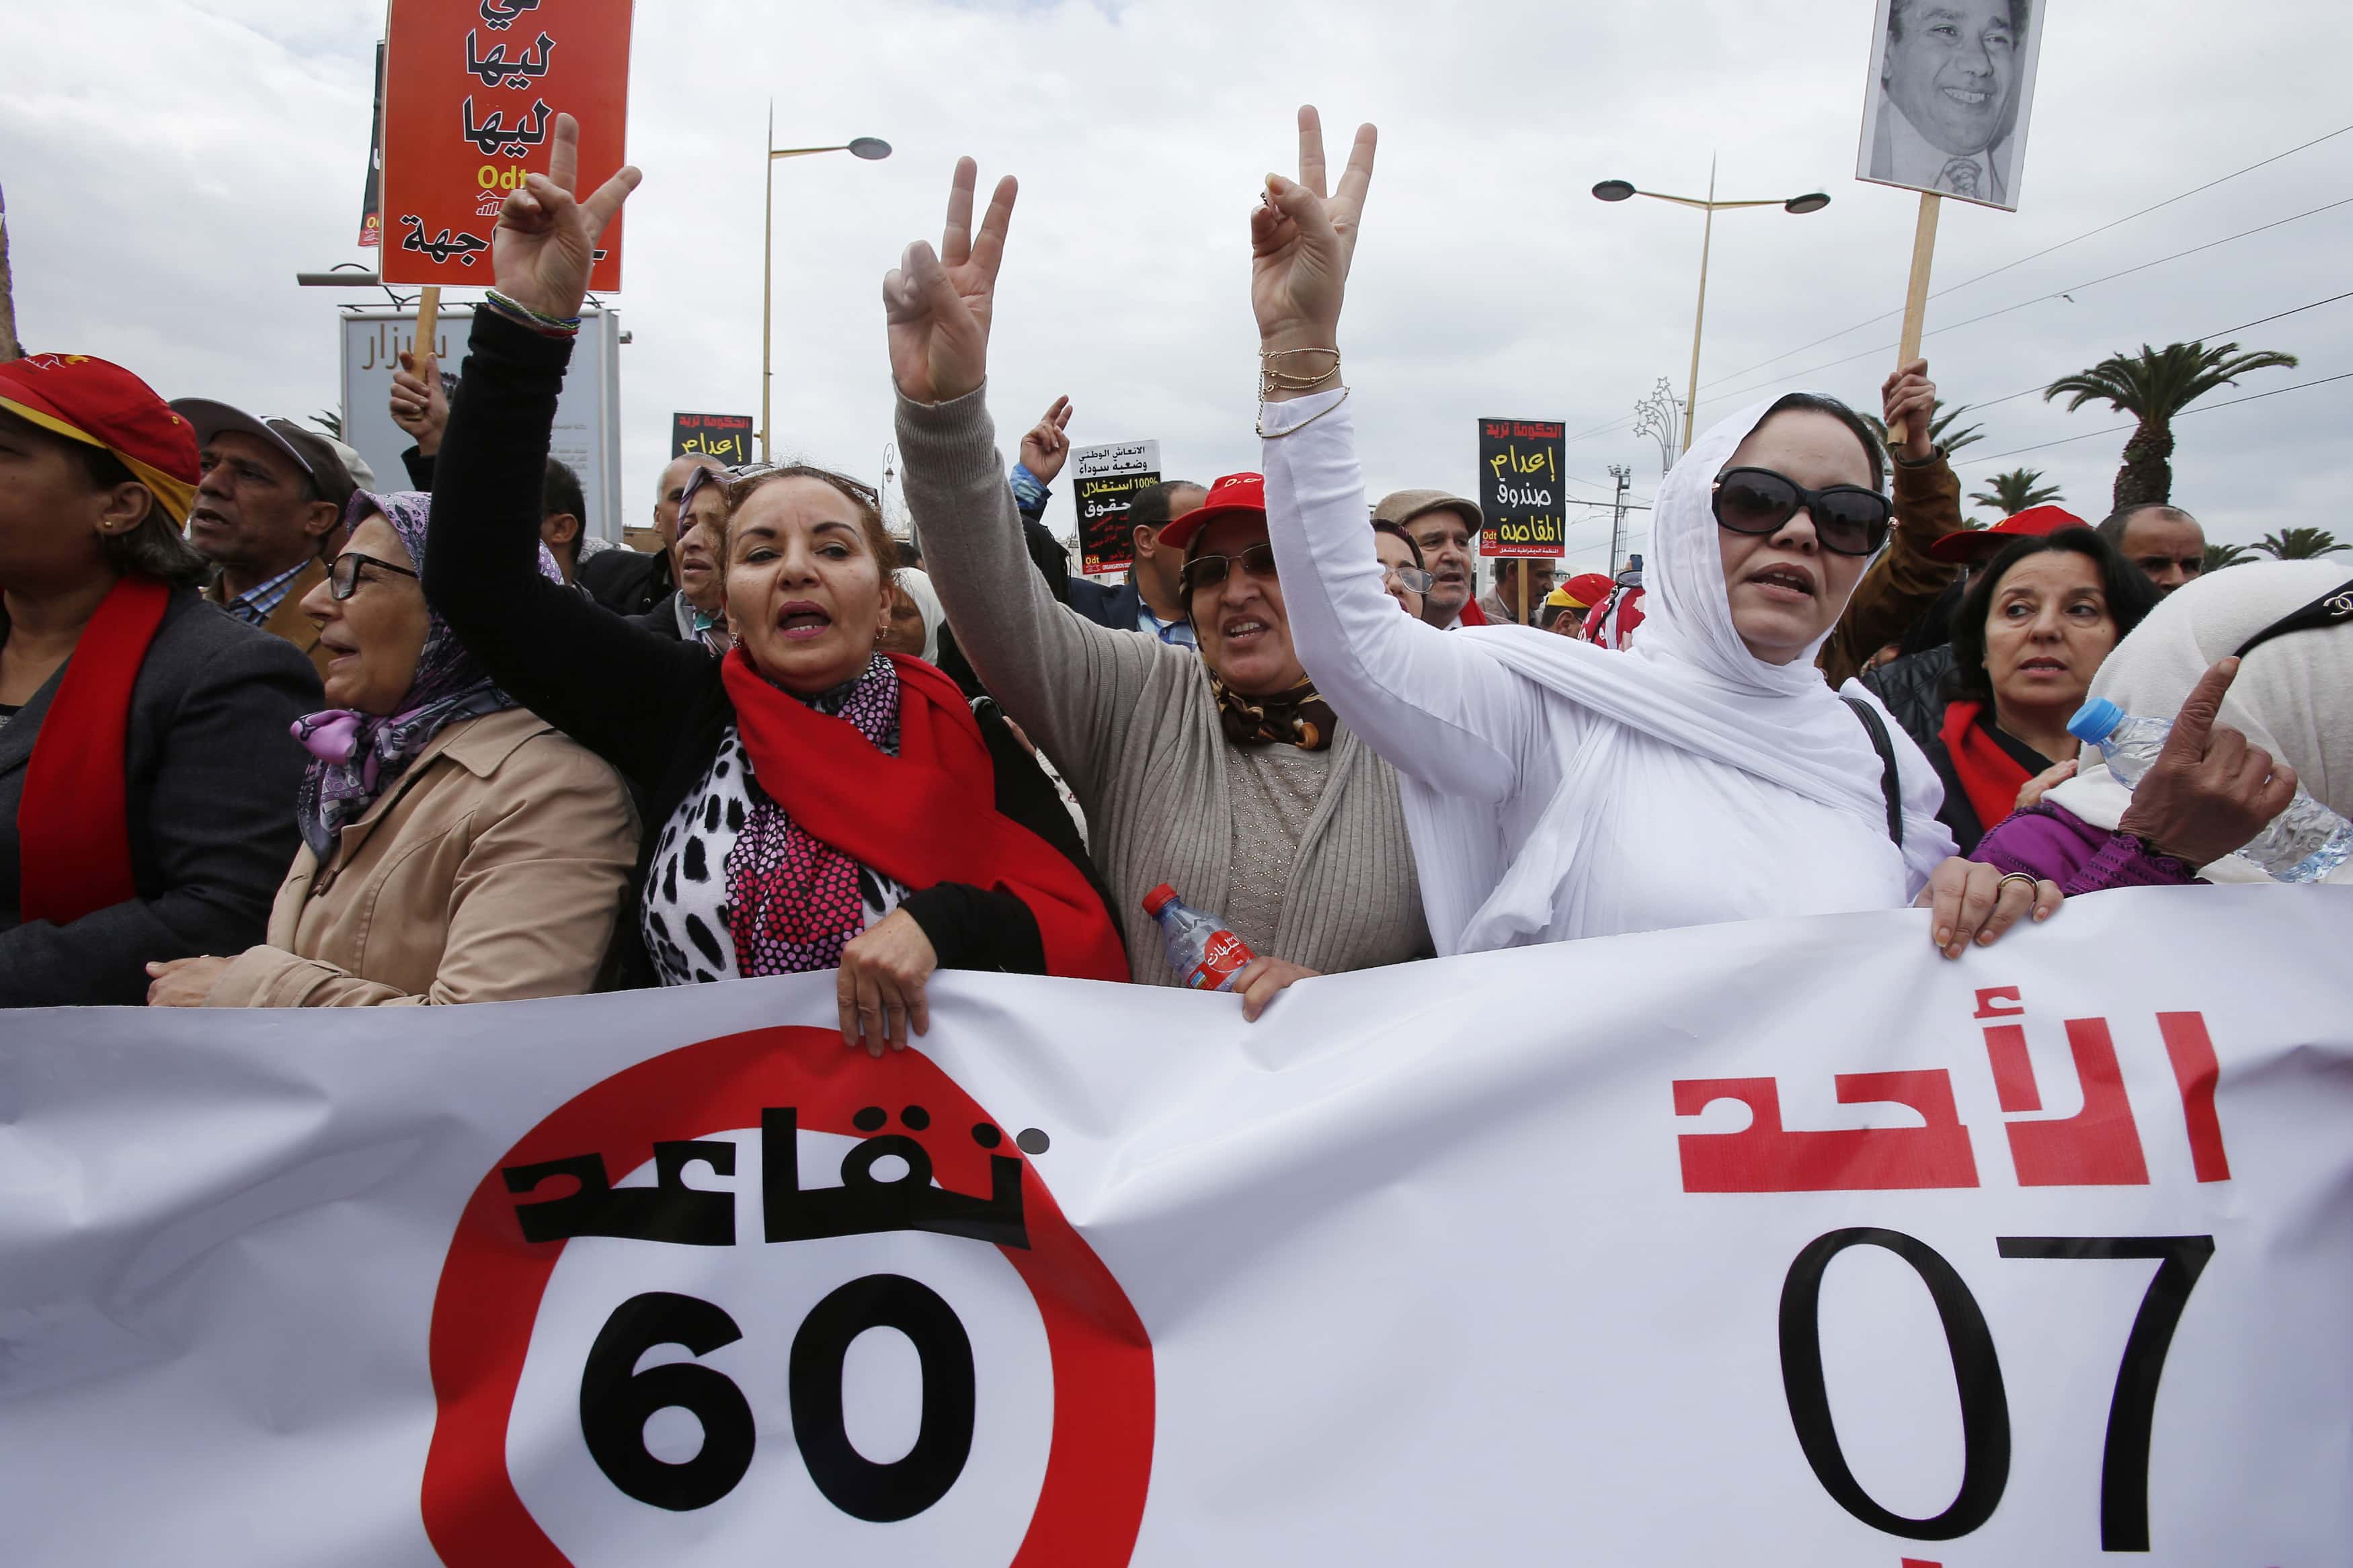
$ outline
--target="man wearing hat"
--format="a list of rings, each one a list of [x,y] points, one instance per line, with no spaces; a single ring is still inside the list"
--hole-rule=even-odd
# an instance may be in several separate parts
[[[202,478],[189,519],[188,541],[217,571],[206,595],[232,616],[296,645],[323,675],[330,653],[320,645],[318,629],[300,608],[304,596],[327,574],[327,556],[341,537],[345,509],[354,493],[374,477],[354,450],[323,434],[283,418],[258,419],[222,403],[186,397],[170,405],[194,427]]]
[[[1582,633],[1588,615],[1593,607],[1607,601],[1616,585],[1609,576],[1594,572],[1573,576],[1568,582],[1555,590],[1542,602],[1537,623],[1540,628],[1573,637]]]
[[[1482,515],[1476,503],[1438,489],[1398,490],[1383,498],[1374,509],[1373,521],[1397,524],[1416,542],[1433,581],[1424,598],[1423,620],[1442,629],[1487,624],[1488,616],[1473,600],[1473,542],[1482,527]]]

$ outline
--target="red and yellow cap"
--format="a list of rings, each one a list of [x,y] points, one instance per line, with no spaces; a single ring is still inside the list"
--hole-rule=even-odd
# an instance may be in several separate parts
[[[1158,539],[1162,545],[1184,551],[1202,530],[1222,516],[1238,514],[1265,516],[1266,507],[1263,476],[1255,473],[1236,473],[1219,478],[1208,488],[1204,504],[1165,525]]]
[[[197,443],[192,427],[143,381],[121,366],[89,355],[41,353],[0,364],[0,408],[62,437],[111,451],[147,487],[174,524],[185,524],[199,478]]]

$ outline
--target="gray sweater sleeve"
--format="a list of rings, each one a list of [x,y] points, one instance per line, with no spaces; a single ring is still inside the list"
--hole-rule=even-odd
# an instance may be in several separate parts
[[[1137,633],[1109,629],[1086,621],[1055,600],[1028,554],[1017,505],[996,447],[983,388],[937,405],[898,399],[896,421],[907,501],[932,579],[958,642],[985,687],[1052,761],[1091,808],[1113,775],[1152,671],[1162,659],[1195,660],[1198,656]]]

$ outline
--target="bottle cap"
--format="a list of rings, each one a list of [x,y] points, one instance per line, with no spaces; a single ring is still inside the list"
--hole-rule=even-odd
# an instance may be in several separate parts
[[[1142,900],[1142,906],[1147,914],[1156,918],[1166,905],[1176,900],[1176,894],[1170,885],[1164,883],[1155,886],[1147,892]]]
[[[2081,742],[2089,744],[2097,744],[2106,740],[2128,715],[2111,700],[2095,698],[2086,701],[2066,726],[2068,732]]]

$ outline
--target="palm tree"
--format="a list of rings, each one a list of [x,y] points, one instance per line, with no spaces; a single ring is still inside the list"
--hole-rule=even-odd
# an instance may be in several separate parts
[[[2267,534],[2250,548],[2278,560],[2304,560],[2320,557],[2348,547],[2337,540],[2331,532],[2322,528],[2298,526],[2285,528],[2276,534]]]
[[[2242,563],[2248,559],[2246,546],[2235,544],[2225,545],[2209,542],[2205,548],[2203,571],[2210,574],[2229,567]]]
[[[2039,506],[2057,502],[2063,499],[2061,489],[2055,485],[2043,485],[2042,470],[2022,468],[1991,476],[1989,489],[1970,496],[1970,505],[1988,507],[2005,519]]]
[[[311,416],[312,422],[338,439],[342,439],[343,434],[340,415],[332,411],[322,410],[314,413]]]
[[[2241,375],[2263,368],[2293,368],[2299,363],[2295,356],[2267,350],[2241,354],[2235,342],[2210,349],[2200,342],[2175,342],[2160,352],[2145,343],[2137,355],[2114,355],[2084,371],[2058,379],[2043,391],[2046,402],[2071,394],[2070,413],[2092,400],[2105,400],[2118,411],[2135,415],[2138,426],[2124,447],[2122,463],[2113,491],[2113,507],[2169,502],[2174,440],[2169,423],[2192,402],[2216,388],[2235,384]]]
[[[1959,405],[1947,410],[1942,399],[1937,399],[1933,405],[1929,432],[1932,441],[1942,446],[1948,456],[1983,438],[1982,426],[1971,426],[1958,431],[1952,430],[1951,426],[1960,415],[1968,411],[1968,405]],[[1888,442],[1888,430],[1883,420],[1875,416],[1864,414],[1861,416],[1884,447]]]

